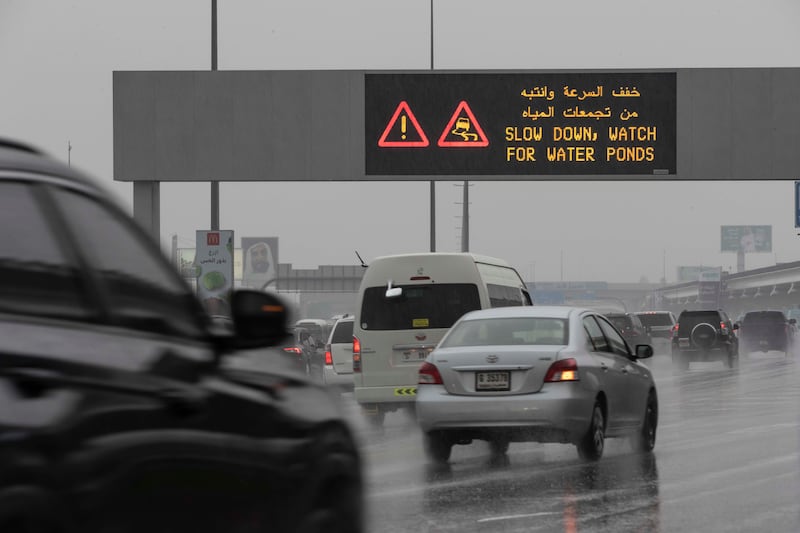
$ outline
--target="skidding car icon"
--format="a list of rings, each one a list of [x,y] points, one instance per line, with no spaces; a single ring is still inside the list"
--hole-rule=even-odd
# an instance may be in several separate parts
[[[459,117],[456,121],[455,128],[451,132],[452,134],[460,136],[466,141],[478,141],[478,133],[470,133],[471,125],[469,118],[465,117]]]

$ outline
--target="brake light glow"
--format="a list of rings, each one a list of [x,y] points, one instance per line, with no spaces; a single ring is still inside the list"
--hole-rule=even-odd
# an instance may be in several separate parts
[[[720,326],[721,330],[726,330],[727,328],[726,324],[724,322],[720,322]]]
[[[567,359],[559,360],[553,363],[548,370],[544,379],[545,382],[554,382],[575,381],[579,381],[577,361],[573,358],[569,358]]]
[[[360,343],[359,339],[355,336],[353,336],[353,354],[352,358],[353,366],[353,373],[361,373],[361,352]]]
[[[413,276],[409,278],[412,281],[424,281],[432,279],[428,276]]]
[[[331,345],[327,343],[325,353],[325,365],[330,366],[334,365],[333,364],[331,349]]]
[[[298,347],[294,346],[290,347],[286,347],[282,350],[288,353],[291,353],[298,356],[302,354],[302,349]]]
[[[428,362],[423,362],[418,373],[418,384],[443,384],[441,376],[436,366]]]

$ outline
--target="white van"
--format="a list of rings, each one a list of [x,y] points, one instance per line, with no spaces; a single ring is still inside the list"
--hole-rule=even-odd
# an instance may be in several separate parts
[[[413,410],[418,380],[418,368],[456,320],[469,311],[492,307],[532,305],[531,298],[519,273],[504,260],[467,253],[421,253],[378,257],[370,264],[364,274],[359,291],[353,331],[353,370],[355,399],[374,424],[382,425],[385,413],[404,407]]]

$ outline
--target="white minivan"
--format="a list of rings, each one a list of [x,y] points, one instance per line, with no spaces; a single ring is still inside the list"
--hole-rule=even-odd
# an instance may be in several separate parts
[[[468,253],[439,253],[435,252],[386,256],[377,258],[368,265],[360,286],[353,328],[353,361],[354,397],[373,424],[382,425],[386,412],[407,408],[413,412],[419,366],[457,319],[469,311],[492,307],[532,305],[532,300],[519,273],[502,259]]]

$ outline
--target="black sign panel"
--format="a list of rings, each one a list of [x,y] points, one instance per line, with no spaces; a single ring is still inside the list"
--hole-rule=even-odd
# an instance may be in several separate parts
[[[430,73],[409,73],[365,74],[365,175],[463,175],[467,176],[542,175],[676,175],[676,76],[675,72],[631,73]]]

